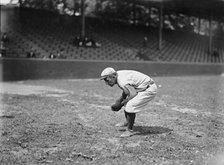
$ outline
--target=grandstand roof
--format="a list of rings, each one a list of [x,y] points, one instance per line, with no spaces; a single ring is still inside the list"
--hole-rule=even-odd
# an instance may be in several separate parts
[[[146,5],[149,5],[158,6],[162,1],[164,5],[163,6],[165,11],[167,12],[171,12],[182,13],[188,15],[195,16],[203,18],[210,18],[211,15],[212,17],[212,19],[217,20],[224,22],[224,0],[132,0],[132,3],[134,3]]]

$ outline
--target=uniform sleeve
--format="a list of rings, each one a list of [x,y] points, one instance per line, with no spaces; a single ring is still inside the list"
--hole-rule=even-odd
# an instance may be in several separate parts
[[[125,81],[124,86],[128,85],[133,86],[135,86],[134,78],[131,74],[131,76],[127,77]]]

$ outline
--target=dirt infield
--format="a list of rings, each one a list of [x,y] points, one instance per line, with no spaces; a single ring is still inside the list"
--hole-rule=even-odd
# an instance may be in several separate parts
[[[56,165],[87,164],[140,165],[142,164],[151,165],[223,165],[224,141],[224,77],[220,76],[197,76],[193,77],[155,77],[159,90],[157,96],[142,113],[137,115],[136,122],[134,129],[141,133],[128,138],[119,138],[122,132],[116,129],[114,125],[124,120],[124,116],[123,111],[115,113],[111,111],[109,107],[122,92],[117,88],[112,88],[108,87],[101,81],[92,79],[80,80],[73,80],[69,79],[63,80],[49,80],[25,81],[6,83],[0,83],[0,94],[1,98],[0,111],[0,164],[35,164],[52,164]]]

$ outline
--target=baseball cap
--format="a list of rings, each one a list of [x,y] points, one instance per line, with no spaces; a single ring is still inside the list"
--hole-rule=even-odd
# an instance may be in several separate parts
[[[112,74],[116,72],[112,67],[108,67],[104,69],[101,73],[101,79],[100,77],[101,80]]]

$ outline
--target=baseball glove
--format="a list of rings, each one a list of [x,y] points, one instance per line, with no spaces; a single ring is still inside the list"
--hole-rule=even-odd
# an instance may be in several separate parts
[[[119,111],[122,107],[121,103],[119,102],[117,102],[111,106],[111,110],[114,111]]]

